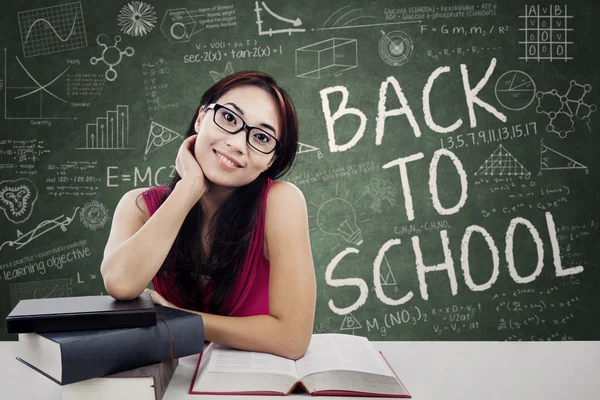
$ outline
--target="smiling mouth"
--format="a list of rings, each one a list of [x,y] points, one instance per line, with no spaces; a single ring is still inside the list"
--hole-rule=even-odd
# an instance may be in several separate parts
[[[215,150],[213,150],[216,155],[219,159],[221,161],[227,165],[233,168],[241,168],[241,166],[232,161],[226,157],[222,154]]]

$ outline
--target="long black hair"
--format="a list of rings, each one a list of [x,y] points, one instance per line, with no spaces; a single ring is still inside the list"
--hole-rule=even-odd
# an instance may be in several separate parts
[[[232,310],[225,308],[229,295],[239,276],[247,254],[251,236],[259,214],[262,194],[268,178],[276,179],[286,174],[291,168],[295,159],[298,139],[298,126],[295,108],[289,96],[269,75],[254,71],[242,71],[227,76],[216,83],[205,92],[187,131],[186,137],[196,134],[195,123],[202,107],[215,102],[228,91],[235,87],[246,85],[256,86],[264,90],[272,96],[277,107],[282,145],[276,152],[275,159],[269,168],[258,176],[253,182],[235,189],[224,201],[210,221],[204,221],[204,216],[199,202],[194,205],[186,217],[174,242],[169,259],[173,261],[176,287],[184,303],[183,308],[202,310],[206,305],[211,313],[226,315]],[[214,281],[212,294],[207,305],[203,304],[203,294],[200,282],[202,275]],[[208,254],[202,254],[201,237],[202,225],[208,223],[208,232],[212,240]],[[161,203],[171,194],[181,177],[177,174],[168,185]],[[158,273],[166,273],[166,265],[163,265]]]

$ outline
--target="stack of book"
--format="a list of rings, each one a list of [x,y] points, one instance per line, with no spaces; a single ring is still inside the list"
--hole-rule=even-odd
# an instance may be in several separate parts
[[[201,353],[204,345],[204,329],[202,317],[197,314],[153,304],[151,297],[146,293],[133,300],[120,301],[108,296],[90,296],[21,300],[6,318],[6,332],[18,334],[19,346],[19,361],[62,386],[63,400],[74,399],[142,399],[161,400],[181,357]]]

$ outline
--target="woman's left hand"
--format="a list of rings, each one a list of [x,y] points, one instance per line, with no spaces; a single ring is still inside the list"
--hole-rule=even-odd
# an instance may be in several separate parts
[[[157,292],[153,290],[146,288],[143,293],[150,293],[153,303],[156,304],[172,308],[177,308],[173,304],[168,301]]]

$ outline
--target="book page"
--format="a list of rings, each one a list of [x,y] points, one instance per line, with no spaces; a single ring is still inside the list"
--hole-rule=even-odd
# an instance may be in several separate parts
[[[298,373],[298,377],[302,377],[320,372],[331,370],[345,370],[378,374],[382,375],[393,376],[393,374],[385,364],[382,358],[376,351],[370,342],[364,337],[340,334],[314,334],[311,341],[309,348],[304,357],[296,361],[296,366]]]
[[[212,349],[209,361],[207,367],[208,372],[223,372],[227,373],[242,372],[256,373],[257,372],[265,373],[284,374],[296,377],[296,369],[293,361],[289,359],[270,354],[246,351],[224,347],[215,343],[211,343]]]
[[[333,342],[331,337],[326,334],[313,334],[310,344],[304,356],[296,361],[296,367],[299,378],[305,376],[319,372],[335,369],[341,369],[343,366],[341,359],[333,347]]]
[[[336,335],[333,339],[334,346],[342,361],[344,369],[360,372],[364,372],[392,376],[393,374],[389,367],[385,363],[383,358],[366,338],[362,337],[357,337],[349,335]]]

